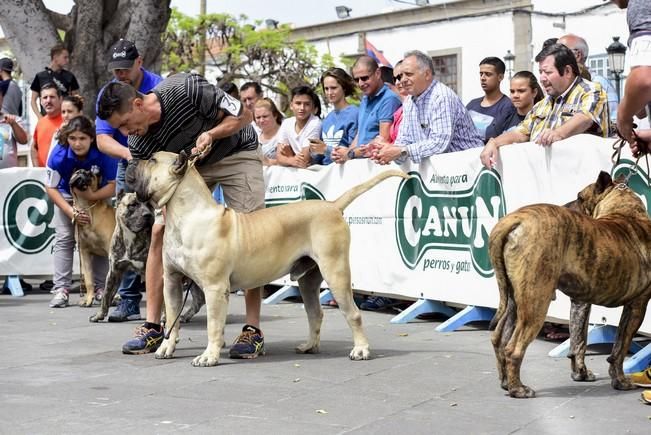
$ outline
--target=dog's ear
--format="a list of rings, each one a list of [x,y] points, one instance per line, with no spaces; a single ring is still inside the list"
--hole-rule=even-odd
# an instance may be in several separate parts
[[[597,179],[596,184],[597,189],[599,193],[604,192],[608,187],[612,185],[612,179],[609,173],[605,172],[606,171],[601,171]]]
[[[174,174],[179,175],[183,175],[187,169],[188,159],[187,153],[183,149],[178,155],[178,156],[175,162],[174,162],[172,170]]]

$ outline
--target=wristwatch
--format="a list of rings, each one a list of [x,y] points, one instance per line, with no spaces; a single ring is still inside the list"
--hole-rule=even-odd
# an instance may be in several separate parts
[[[347,153],[348,160],[349,159],[354,159],[356,158],[355,154],[355,150],[353,149],[349,149]]]
[[[403,159],[408,157],[408,153],[406,147],[400,147],[400,158]]]

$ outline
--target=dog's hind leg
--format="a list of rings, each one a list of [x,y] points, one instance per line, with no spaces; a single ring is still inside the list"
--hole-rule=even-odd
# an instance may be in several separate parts
[[[300,345],[295,348],[297,353],[319,353],[320,333],[323,316],[323,312],[319,300],[319,291],[322,280],[322,276],[318,268],[315,268],[310,270],[298,279],[299,288],[308,319],[309,333],[307,342]]]
[[[321,271],[331,291],[352,332],[354,346],[349,355],[350,359],[355,360],[367,360],[370,356],[369,346],[367,338],[362,325],[362,317],[360,312],[354,302],[352,289],[348,256],[347,255],[343,258],[338,258],[334,261],[319,263]]]
[[[182,300],[182,274],[175,271],[168,270],[164,263],[164,302],[167,322],[170,322],[165,326],[172,328],[167,330],[167,334],[163,341],[156,352],[155,357],[158,359],[163,359],[172,358],[179,336],[179,330],[180,326],[178,321],[171,325],[177,318],[181,310]]]
[[[569,331],[570,329],[570,350],[568,356],[571,360],[571,378],[575,381],[594,381],[596,376],[585,366],[585,354],[587,346],[587,333],[591,304],[587,303],[582,303],[572,300],[571,305]]]
[[[200,366],[204,367],[217,365],[221,349],[224,345],[224,331],[228,308],[229,288],[229,282],[226,280],[221,282],[213,283],[203,286],[206,301],[207,319],[208,345],[202,354],[194,358],[192,365],[196,367]],[[200,281],[196,283],[201,286],[203,282]]]
[[[535,338],[543,325],[553,292],[553,284],[547,293],[550,295],[546,300],[531,301],[525,300],[515,300],[516,312],[515,327],[509,341],[505,348],[505,362],[508,390],[511,397],[520,398],[530,398],[535,397],[535,391],[521,382],[520,373],[521,366],[527,347]],[[514,294],[528,295],[533,293],[530,291],[518,290],[514,285]],[[541,286],[540,291],[545,292],[545,286]]]
[[[501,316],[497,321],[497,325],[494,330],[491,339],[496,357],[497,362],[498,376],[503,390],[508,390],[506,370],[506,366],[505,347],[512,336],[515,324],[515,305],[511,295],[509,298],[503,309]]]
[[[644,318],[649,299],[647,290],[643,295],[624,305],[617,331],[616,339],[611,354],[607,359],[610,364],[609,369],[609,374],[611,378],[611,385],[614,389],[621,390],[629,390],[637,387],[623,374],[623,360],[628,351],[633,337],[639,328]]]

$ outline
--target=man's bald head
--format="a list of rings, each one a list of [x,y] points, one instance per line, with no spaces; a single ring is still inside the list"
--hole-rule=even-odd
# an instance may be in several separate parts
[[[581,37],[577,35],[571,34],[567,34],[558,39],[558,43],[562,44],[569,48],[574,54],[579,64],[585,64],[586,61],[589,54],[589,48],[587,42]]]

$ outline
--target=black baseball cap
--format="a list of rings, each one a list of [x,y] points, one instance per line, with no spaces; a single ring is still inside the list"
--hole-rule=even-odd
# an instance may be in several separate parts
[[[109,49],[108,66],[108,70],[123,69],[127,69],[132,67],[135,61],[140,55],[134,43],[125,39],[120,39]]]
[[[13,61],[9,58],[5,57],[0,59],[0,70],[3,70],[8,72],[12,72],[14,67]]]

